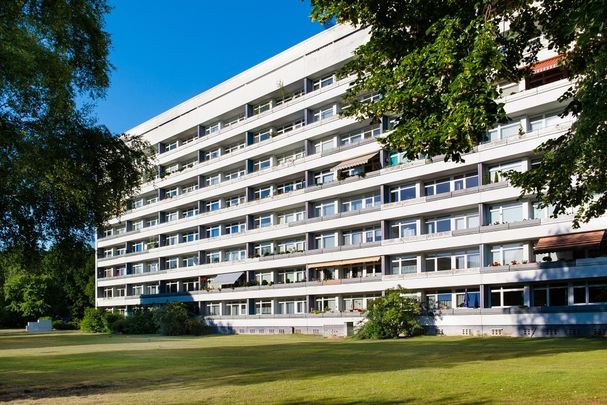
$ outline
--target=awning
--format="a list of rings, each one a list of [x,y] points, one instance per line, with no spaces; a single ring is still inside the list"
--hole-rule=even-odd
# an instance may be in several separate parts
[[[308,264],[307,268],[321,268],[341,266],[353,264],[360,264],[376,262],[380,261],[380,256],[375,256],[371,257],[354,259],[342,260],[327,262],[320,263]]]
[[[340,163],[331,169],[334,171],[337,171],[354,167],[362,165],[367,163],[367,162],[378,154],[378,152],[373,152],[373,153],[345,161]]]
[[[536,63],[531,67],[533,72],[534,73],[538,73],[552,69],[558,67],[558,64],[562,56],[558,55],[556,56]]]
[[[238,272],[234,273],[230,273],[220,274],[210,280],[211,285],[212,284],[219,285],[231,285],[235,283],[238,279],[244,272]]]
[[[600,247],[603,241],[606,230],[596,231],[565,234],[540,238],[534,249],[534,253],[544,253],[562,251],[583,248],[593,248]]]

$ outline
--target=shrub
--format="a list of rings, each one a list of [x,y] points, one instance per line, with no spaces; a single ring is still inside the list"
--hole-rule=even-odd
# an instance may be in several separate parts
[[[131,334],[153,334],[158,333],[158,327],[156,322],[154,318],[154,311],[142,308],[136,310],[130,315],[126,319],[126,324],[125,329],[122,333]]]
[[[79,325],[75,322],[66,322],[62,320],[57,320],[52,322],[52,325],[53,329],[58,330],[75,330],[79,329]]]
[[[206,324],[201,321],[197,319],[187,319],[184,323],[184,327],[185,333],[189,335],[198,336],[210,333],[210,328]]]
[[[122,318],[124,319],[117,319],[113,322],[110,325],[110,329],[112,333],[120,334],[124,333],[127,328],[128,323],[127,319]]]
[[[80,329],[85,332],[102,333],[106,333],[110,331],[108,320],[106,317],[107,313],[105,310],[98,308],[86,308],[85,311],[84,316],[80,323]]]
[[[420,330],[419,317],[421,313],[421,305],[417,299],[406,296],[407,291],[399,286],[398,288],[386,290],[385,296],[375,299],[368,304],[367,313],[367,321],[357,332],[355,336],[361,339],[381,339],[396,338],[402,335],[410,336]]]
[[[169,302],[154,311],[154,319],[158,327],[158,332],[163,335],[174,336],[184,334],[185,330],[185,321],[190,317],[187,308],[183,303],[175,302]]]

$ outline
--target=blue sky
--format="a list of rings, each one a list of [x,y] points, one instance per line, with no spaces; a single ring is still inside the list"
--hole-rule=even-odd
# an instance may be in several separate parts
[[[321,25],[309,21],[309,1],[293,0],[233,1],[189,0],[159,1],[110,0],[113,10],[106,20],[106,29],[112,36],[112,47],[110,59],[115,68],[111,75],[111,84],[105,99],[97,101],[95,112],[99,122],[106,125],[113,133],[123,132],[181,102],[323,30]]]

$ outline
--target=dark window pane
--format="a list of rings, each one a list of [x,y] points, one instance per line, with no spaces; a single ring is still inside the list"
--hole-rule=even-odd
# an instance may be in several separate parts
[[[436,192],[437,194],[449,192],[450,190],[450,186],[449,182],[443,182],[445,183],[440,183],[436,184]]]
[[[589,287],[589,302],[592,303],[598,303],[607,302],[607,286],[602,286],[594,287],[596,286],[593,286]]]
[[[494,306],[501,306],[500,293],[498,292],[492,292],[491,295],[491,305]]]
[[[574,303],[577,304],[581,304],[586,303],[586,296],[585,287],[575,287],[574,290]]]
[[[554,288],[550,289],[550,305],[553,306],[563,306],[568,305],[568,289],[566,288]]]
[[[439,257],[437,260],[437,265],[439,271],[444,270],[451,270],[451,258],[449,257]]]
[[[523,291],[507,291],[509,292],[504,292],[504,306],[519,306],[524,304]]]
[[[466,178],[466,188],[477,187],[478,185],[478,176],[472,176],[474,177],[470,177]]]
[[[438,220],[437,223],[437,232],[445,232],[450,230],[450,219],[444,219],[442,220]]]
[[[534,306],[546,306],[547,304],[547,295],[546,290],[542,289],[543,290],[534,290],[533,294]]]

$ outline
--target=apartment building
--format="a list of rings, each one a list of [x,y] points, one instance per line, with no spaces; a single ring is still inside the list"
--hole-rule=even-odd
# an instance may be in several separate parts
[[[143,136],[156,148],[157,177],[144,186],[125,214],[113,220],[97,240],[96,305],[105,309],[129,313],[133,308],[175,301],[187,302],[221,332],[266,334],[285,333],[349,335],[363,317],[368,303],[399,284],[418,297],[432,315],[426,318],[429,333],[456,335],[506,335],[529,336],[605,334],[607,322],[607,261],[604,244],[606,218],[599,218],[573,230],[571,214],[552,218],[550,208],[540,208],[532,197],[519,199],[519,192],[502,177],[506,170],[527,170],[539,162],[532,150],[545,141],[565,133],[572,119],[559,117],[558,98],[570,84],[557,66],[558,56],[545,50],[530,79],[502,86],[502,98],[512,122],[496,126],[462,163],[444,162],[441,157],[408,160],[400,153],[382,149],[376,139],[387,134],[395,121],[387,115],[378,123],[344,118],[338,113],[347,107],[341,100],[353,77],[338,79],[335,72],[351,57],[354,49],[369,38],[366,31],[337,25],[130,130]],[[381,94],[361,94],[360,98],[375,99]]]

